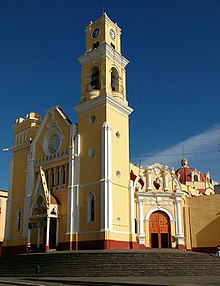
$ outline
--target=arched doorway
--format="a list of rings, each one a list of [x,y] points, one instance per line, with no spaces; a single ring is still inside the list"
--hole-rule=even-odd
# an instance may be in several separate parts
[[[171,246],[171,239],[170,222],[169,218],[167,214],[161,211],[156,211],[151,214],[149,222],[150,242],[151,247],[154,248],[170,248]]]

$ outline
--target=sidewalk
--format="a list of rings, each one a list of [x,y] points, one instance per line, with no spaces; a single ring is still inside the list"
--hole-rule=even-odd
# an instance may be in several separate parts
[[[100,286],[105,285],[114,286],[118,285],[119,286],[134,285],[132,286],[150,285],[154,285],[173,286],[177,285],[181,286],[186,285],[190,286],[197,285],[210,285],[208,286],[220,285],[220,276],[175,276],[177,277],[170,276],[165,277],[41,277],[37,280],[36,278],[7,277],[0,277],[0,285],[9,285],[32,286],[53,286],[60,286],[63,284],[67,286],[69,285]]]

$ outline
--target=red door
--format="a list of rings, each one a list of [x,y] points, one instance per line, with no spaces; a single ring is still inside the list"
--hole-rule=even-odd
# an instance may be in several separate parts
[[[152,213],[150,217],[149,226],[150,237],[151,245],[152,248],[170,248],[171,244],[170,225],[169,216],[168,218],[167,214],[161,211],[157,211],[153,213]]]

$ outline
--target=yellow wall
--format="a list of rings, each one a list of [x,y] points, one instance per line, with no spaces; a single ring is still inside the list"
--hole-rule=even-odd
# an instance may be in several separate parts
[[[192,248],[207,247],[216,247],[220,242],[220,227],[219,229],[220,221],[220,195],[216,194],[216,195],[197,197],[191,197],[186,199],[188,206],[189,204],[190,211],[191,237],[192,244]]]

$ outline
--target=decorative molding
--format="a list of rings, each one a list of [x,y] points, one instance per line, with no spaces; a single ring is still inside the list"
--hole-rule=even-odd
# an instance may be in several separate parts
[[[126,105],[122,102],[120,102],[117,100],[111,95],[107,94],[105,94],[98,96],[91,100],[86,101],[79,105],[74,108],[76,112],[78,112],[79,115],[96,109],[100,107],[100,106],[109,105],[114,108],[118,110],[119,112],[125,116],[126,116],[130,115],[133,110],[133,109]]]
[[[106,42],[104,42],[100,44],[100,46],[95,49],[92,50],[79,57],[78,59],[82,65],[83,66],[89,64],[89,63],[99,61],[100,59],[107,58],[116,63],[122,68],[125,69],[125,68],[129,62],[129,61]]]

